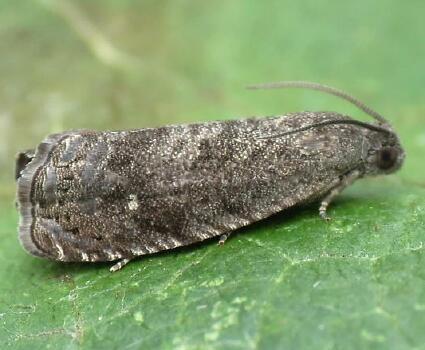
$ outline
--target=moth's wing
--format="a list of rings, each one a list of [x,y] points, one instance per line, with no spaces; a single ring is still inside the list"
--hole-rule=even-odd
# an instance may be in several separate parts
[[[33,159],[22,172],[18,185],[22,220],[20,234],[24,247],[33,254],[66,261],[102,261],[133,257],[186,245],[228,232],[271,215],[286,208],[320,197],[333,187],[338,178],[358,163],[358,155],[350,148],[344,147],[348,138],[356,139],[358,133],[350,126],[337,132],[330,127],[283,139],[260,139],[253,137],[256,133],[273,134],[332,116],[319,116],[315,114],[302,114],[291,118],[252,119],[227,122],[220,122],[113,133],[75,133],[59,135],[44,142],[38,149]]]
[[[30,157],[19,157],[17,161],[17,200],[20,213],[19,236],[22,245],[31,254],[56,260],[69,261],[104,260],[96,255],[96,242],[100,239],[96,235],[98,231],[95,226],[84,226],[89,222],[93,225],[98,222],[96,208],[97,202],[102,200],[99,195],[101,189],[97,182],[98,171],[102,172],[101,166],[106,162],[107,146],[100,138],[100,134],[92,132],[67,132],[51,135],[44,140]]]
[[[21,176],[22,172],[31,161],[34,157],[35,153],[35,150],[30,149],[32,150],[27,150],[19,153],[16,157],[15,168],[15,180],[18,180]]]
[[[191,126],[189,130],[169,136],[169,149],[174,150],[164,161],[168,166],[155,168],[153,180],[148,180],[140,196],[150,192],[150,200],[144,200],[144,208],[145,222],[151,222],[153,232],[161,232],[160,238],[165,246],[173,246],[174,241],[185,244],[220,235],[264,218],[289,207],[321,198],[332,188],[338,184],[341,177],[358,166],[362,158],[362,143],[364,139],[358,128],[349,125],[336,128],[331,126],[292,135],[285,138],[257,139],[252,134],[272,135],[321,121],[344,118],[340,116],[327,113],[321,114],[303,113],[290,118],[256,119],[211,125],[203,125]],[[161,243],[149,241],[153,249],[161,249]],[[183,141],[177,136],[181,134],[187,135]],[[155,186],[159,182],[163,186]]]

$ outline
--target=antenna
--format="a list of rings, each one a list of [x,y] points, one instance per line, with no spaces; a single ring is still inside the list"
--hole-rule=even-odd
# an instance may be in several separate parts
[[[351,103],[367,114],[375,119],[382,124],[389,125],[388,121],[381,115],[372,109],[356,98],[343,91],[337,89],[329,86],[317,83],[304,81],[282,81],[284,82],[267,83],[263,84],[251,85],[246,88],[251,89],[270,89],[293,88],[301,88],[321,91],[341,98]]]

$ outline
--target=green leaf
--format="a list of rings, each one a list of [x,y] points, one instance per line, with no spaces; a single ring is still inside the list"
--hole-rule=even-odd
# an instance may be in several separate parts
[[[280,214],[237,232],[221,248],[214,241],[175,251],[142,258],[129,264],[121,271],[113,274],[108,271],[109,264],[62,264],[36,259],[17,249],[17,240],[14,236],[16,213],[10,212],[9,219],[1,221],[2,253],[0,263],[3,267],[1,274],[0,339],[16,348],[44,348],[48,343],[52,348],[93,347],[115,348],[123,344],[128,348],[312,348],[343,348],[350,346],[357,348],[404,348],[421,346],[425,341],[424,247],[425,191],[390,181],[368,181],[358,182],[330,210],[334,220],[328,224],[319,219],[316,206]]]
[[[309,349],[425,349],[425,189],[423,156],[425,145],[423,93],[425,46],[417,35],[425,31],[419,0],[407,4],[391,0],[345,2],[330,0],[325,2],[255,1],[209,2],[58,1],[17,1],[0,2],[0,75],[5,83],[0,86],[0,336],[0,349]],[[18,217],[13,202],[13,156],[18,150],[35,146],[47,133],[77,128],[121,129],[249,115],[275,114],[301,110],[336,110],[360,118],[362,114],[342,101],[313,92],[247,92],[241,88],[250,83],[288,79],[315,80],[349,90],[387,116],[400,136],[408,154],[402,172],[388,177],[360,180],[347,190],[330,206],[331,223],[319,219],[317,204],[293,209],[235,232],[222,247],[214,239],[195,246],[136,259],[117,273],[109,273],[110,264],[63,264],[35,258],[22,251],[17,238]]]

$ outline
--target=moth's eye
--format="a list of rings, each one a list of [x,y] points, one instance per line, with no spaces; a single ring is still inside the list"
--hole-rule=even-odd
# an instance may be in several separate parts
[[[393,167],[395,164],[397,160],[398,156],[398,152],[395,148],[389,147],[384,147],[379,151],[377,157],[378,155],[377,163],[378,167],[382,170],[387,170]]]

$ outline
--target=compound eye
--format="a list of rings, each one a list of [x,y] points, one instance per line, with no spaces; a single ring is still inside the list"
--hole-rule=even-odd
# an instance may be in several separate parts
[[[390,147],[383,147],[378,153],[377,166],[382,170],[386,170],[390,169],[396,164],[398,157],[399,154],[397,149]]]

